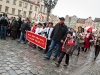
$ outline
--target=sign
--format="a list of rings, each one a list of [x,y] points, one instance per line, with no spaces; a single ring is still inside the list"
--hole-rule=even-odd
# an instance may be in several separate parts
[[[46,38],[40,35],[34,33],[30,31],[27,31],[26,34],[26,39],[31,42],[44,49],[46,49]]]

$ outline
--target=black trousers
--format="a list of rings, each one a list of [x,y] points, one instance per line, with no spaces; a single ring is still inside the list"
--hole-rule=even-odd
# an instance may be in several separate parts
[[[67,53],[62,51],[61,55],[58,61],[59,65],[62,61],[62,60],[66,54],[65,63],[65,64],[69,64],[69,54],[67,54]]]
[[[95,56],[96,58],[99,54],[100,50],[100,46],[98,45],[96,45],[95,52]]]
[[[17,31],[18,30],[12,30],[12,38],[15,39],[16,39]]]
[[[17,32],[17,38],[19,38],[21,33],[21,30],[18,29]]]
[[[80,53],[81,48],[83,52],[84,51],[84,47],[78,47],[78,54],[77,55],[81,54]],[[86,48],[85,51],[87,50]]]
[[[47,53],[49,49],[50,43],[51,45],[51,40],[47,40],[47,43],[45,53]]]

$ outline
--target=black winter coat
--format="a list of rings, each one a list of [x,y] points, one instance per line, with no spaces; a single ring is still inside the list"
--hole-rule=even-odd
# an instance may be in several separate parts
[[[1,26],[7,26],[8,24],[7,18],[6,20],[4,16],[3,20],[2,18],[0,22],[1,24]]]
[[[21,26],[21,32],[25,33],[27,29],[29,32],[31,29],[30,25],[27,21],[27,23],[23,23]]]
[[[56,25],[53,30],[51,35],[51,39],[58,41],[64,40],[66,38],[64,38],[67,34],[67,32],[68,30],[66,25],[65,24],[61,25],[59,23],[57,24]]]

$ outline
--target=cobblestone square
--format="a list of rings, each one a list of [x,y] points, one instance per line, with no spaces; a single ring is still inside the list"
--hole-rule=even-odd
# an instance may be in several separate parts
[[[74,52],[73,56],[70,57],[70,63],[68,67],[64,67],[62,66],[64,62],[62,63],[60,67],[56,67],[55,64],[56,61],[53,61],[51,56],[51,60],[47,61],[48,60],[43,60],[43,58],[45,55],[44,56],[43,51],[38,51],[37,49],[33,49],[33,48],[25,44],[21,44],[17,43],[17,40],[10,40],[10,38],[7,38],[7,40],[0,40],[0,75],[100,75],[100,55],[96,61],[93,61],[94,54],[94,50],[92,47],[90,52],[89,50],[87,53],[81,51],[80,57],[76,56],[77,51]]]

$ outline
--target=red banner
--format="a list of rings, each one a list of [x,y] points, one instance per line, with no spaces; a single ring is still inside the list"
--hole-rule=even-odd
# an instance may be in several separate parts
[[[46,49],[46,38],[42,36],[29,31],[27,31],[26,34],[26,39],[31,42],[44,49]]]

